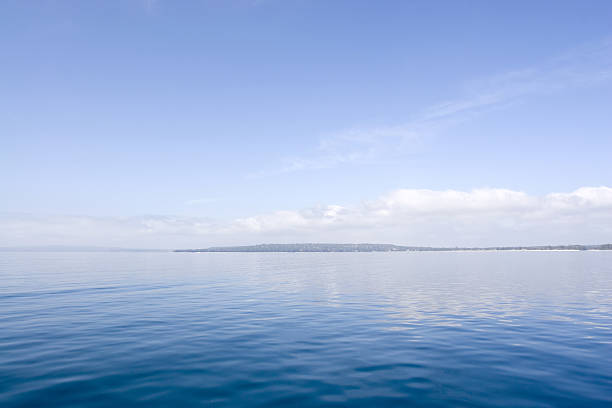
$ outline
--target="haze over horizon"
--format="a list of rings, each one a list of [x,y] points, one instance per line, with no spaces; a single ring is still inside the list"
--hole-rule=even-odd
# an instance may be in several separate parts
[[[474,3],[470,7],[456,2],[275,1],[177,2],[146,0],[91,2],[7,1],[0,4],[0,49],[2,56],[0,115],[0,246],[74,245],[141,248],[194,248],[274,242],[366,242],[421,246],[494,246],[610,243],[612,239],[612,38],[610,1]]]

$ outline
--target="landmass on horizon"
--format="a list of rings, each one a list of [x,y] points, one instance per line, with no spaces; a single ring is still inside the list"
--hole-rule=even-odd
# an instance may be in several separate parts
[[[6,247],[0,247],[0,252],[187,252],[191,253],[204,252],[405,252],[466,251],[576,251],[601,250],[612,250],[612,244],[583,245],[579,244],[565,245],[510,246],[470,247],[445,247],[411,246],[387,244],[360,243],[356,244],[348,243],[341,244],[331,243],[302,243],[280,244],[268,243],[264,244],[237,246],[219,246],[197,249],[162,249],[107,247],[89,246],[64,246],[60,245],[38,246]]]
[[[178,249],[173,252],[378,252],[437,251],[492,251],[515,250],[578,250],[582,251],[587,250],[612,250],[612,244],[586,245],[556,245],[534,246],[506,246],[484,247],[435,247],[413,246],[405,246],[390,244],[372,244],[368,243],[350,244],[316,243],[295,243],[293,244],[264,244],[241,246],[236,246],[214,247],[199,249]]]

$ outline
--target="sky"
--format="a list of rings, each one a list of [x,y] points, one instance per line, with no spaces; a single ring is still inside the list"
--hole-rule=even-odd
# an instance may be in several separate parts
[[[87,245],[144,248],[190,248],[270,242],[370,242],[436,246],[612,243],[612,1],[492,1],[144,0],[67,1],[50,0],[0,1],[0,246]]]

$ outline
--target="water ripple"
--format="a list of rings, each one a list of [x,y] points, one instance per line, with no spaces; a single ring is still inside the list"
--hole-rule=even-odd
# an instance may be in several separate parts
[[[612,406],[612,253],[516,253],[252,254],[203,254],[197,257],[171,253],[105,254],[2,253],[0,265],[0,406],[5,407],[48,406],[76,407],[311,406],[347,407],[424,406],[506,407],[527,406]]]

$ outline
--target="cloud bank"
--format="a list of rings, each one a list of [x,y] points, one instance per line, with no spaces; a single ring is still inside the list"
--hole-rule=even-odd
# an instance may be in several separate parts
[[[349,206],[325,205],[298,210],[286,210],[223,221],[209,218],[158,216],[116,217],[5,215],[0,216],[0,246],[65,245],[91,245],[159,248],[186,248],[266,242],[381,242],[413,245],[452,246],[526,245],[612,242],[612,187],[583,187],[571,192],[560,192],[537,196],[507,189],[485,188],[468,191],[447,190],[399,189],[372,200]]]

